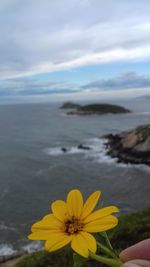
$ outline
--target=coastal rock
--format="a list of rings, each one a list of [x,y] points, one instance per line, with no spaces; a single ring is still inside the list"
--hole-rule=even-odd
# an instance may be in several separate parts
[[[132,148],[136,145],[138,141],[138,137],[134,131],[132,132],[130,132],[126,134],[122,137],[120,141],[123,147],[126,148]]]
[[[131,163],[140,164],[146,164],[150,166],[150,124],[146,125],[143,125],[136,128],[128,132],[124,132],[116,135],[110,134],[104,137],[108,140],[106,144],[106,145],[108,152],[106,153],[112,157],[117,157],[119,162]]]
[[[65,147],[61,148],[62,152],[65,152],[63,153],[67,152],[67,148],[63,148]]]
[[[145,141],[139,144],[134,147],[134,150],[138,152],[150,152],[150,135]]]
[[[90,147],[88,146],[82,145],[84,144],[79,144],[78,147],[78,149],[89,150],[90,150]]]

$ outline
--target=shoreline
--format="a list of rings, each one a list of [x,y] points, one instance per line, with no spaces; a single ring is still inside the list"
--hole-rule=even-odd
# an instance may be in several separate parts
[[[10,255],[0,256],[0,267],[10,267],[15,265],[13,264],[15,264],[26,256],[31,254],[25,251],[18,251],[15,253]]]

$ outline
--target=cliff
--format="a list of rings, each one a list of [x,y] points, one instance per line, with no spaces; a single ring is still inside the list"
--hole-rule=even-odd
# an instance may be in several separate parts
[[[114,157],[118,158],[118,161],[127,163],[146,164],[150,166],[150,124],[146,125],[143,125],[129,131],[114,135],[112,134],[105,136],[108,140],[106,144],[108,150],[108,154],[112,157]]]

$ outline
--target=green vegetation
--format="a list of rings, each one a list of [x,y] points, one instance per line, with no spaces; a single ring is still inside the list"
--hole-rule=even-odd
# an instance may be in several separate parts
[[[146,125],[140,126],[136,128],[136,135],[137,133],[141,141],[143,141],[149,137],[150,135],[150,124]]]
[[[117,105],[105,104],[90,104],[88,105],[80,106],[78,109],[78,111],[81,111],[86,113],[87,112],[102,114],[109,113],[123,113],[130,112],[130,111],[122,107]]]
[[[32,255],[27,256],[14,265],[14,267],[57,267],[61,266],[68,267],[72,267],[73,265],[73,259],[72,254],[68,249],[65,249],[52,253],[51,254],[45,251],[41,251],[34,253],[30,254]]]
[[[150,238],[150,208],[148,208],[143,211],[127,215],[120,216],[119,223],[119,224],[115,229],[111,230],[108,234],[110,238],[114,248],[115,248],[119,251],[135,243],[147,238]],[[73,265],[73,259],[72,254],[68,248],[50,254],[44,251],[42,251],[35,253],[30,254],[32,255],[27,256],[14,265],[14,267],[68,267],[72,267]],[[100,266],[100,264],[96,262],[85,262],[84,267],[96,267]]]
[[[74,103],[70,102],[66,102],[59,108],[64,109],[70,109],[79,108],[80,106],[81,105]]]
[[[119,225],[111,231],[110,230],[109,236],[113,245],[116,249],[121,250],[135,243],[147,238],[150,238],[150,208],[148,208],[140,212],[120,216],[119,223]]]

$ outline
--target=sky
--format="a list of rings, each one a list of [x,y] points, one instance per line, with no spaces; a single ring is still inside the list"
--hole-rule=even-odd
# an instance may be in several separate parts
[[[37,101],[63,99],[69,99],[94,97],[109,98],[119,96],[131,98],[135,96],[150,95],[150,0],[144,0],[54,0],[28,0],[24,1],[18,0],[0,0],[0,7],[0,101],[15,100],[21,101],[39,99]]]

